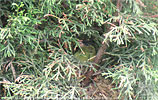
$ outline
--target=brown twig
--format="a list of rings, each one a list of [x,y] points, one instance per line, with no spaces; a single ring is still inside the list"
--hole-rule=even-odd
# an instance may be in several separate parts
[[[122,9],[122,0],[117,0],[117,2],[116,6],[119,11],[123,10]]]
[[[147,6],[140,0],[136,0],[136,1],[140,6],[145,7]]]
[[[109,40],[108,40],[103,43],[102,44],[102,45],[99,49],[95,58],[94,62],[95,64],[93,64],[94,68],[98,70],[100,68],[97,64],[99,64],[101,61],[102,57],[105,53],[106,50],[108,46],[107,44],[109,43]],[[89,68],[85,75],[87,77],[82,81],[82,85],[84,86],[88,86],[89,84],[90,82],[91,84],[91,79],[94,73],[95,73],[94,70],[93,70]],[[118,22],[114,22],[108,25],[111,25],[107,27],[106,26],[108,33],[111,29],[111,26],[117,26],[115,25],[119,23],[119,20],[116,21]],[[118,14],[118,12],[116,12],[113,14],[117,16]],[[120,1],[116,2],[119,3],[120,3]]]
[[[11,68],[13,75],[15,81],[16,79],[16,72],[14,67],[12,63],[15,58],[13,58],[8,64],[6,67],[6,71],[8,68],[8,67],[12,67]]]
[[[97,69],[98,71],[99,67],[100,66],[95,65],[98,64],[99,64],[101,60],[103,55],[104,55],[104,53],[107,48],[107,43],[104,42],[100,48],[99,49],[95,58],[94,63],[97,63],[95,64],[93,65],[95,69]],[[86,76],[85,74],[86,78],[82,81],[82,85],[84,86],[88,86],[91,81],[91,79],[94,73],[95,73],[94,70],[90,70],[90,69],[86,72]]]
[[[158,18],[158,15],[153,15],[149,16],[142,16],[145,17],[156,18]]]

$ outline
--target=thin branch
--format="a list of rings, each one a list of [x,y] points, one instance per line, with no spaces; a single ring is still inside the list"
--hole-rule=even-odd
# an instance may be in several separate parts
[[[12,61],[10,62],[11,64],[11,68],[14,79],[15,81],[16,79],[16,72],[14,67],[12,63]]]
[[[136,0],[136,1],[140,6],[145,7],[147,6],[140,0]]]
[[[16,79],[16,72],[14,67],[12,63],[12,61],[16,58],[13,58],[6,67],[6,71],[8,68],[9,67],[11,67],[12,73],[15,81]]]
[[[94,68],[98,70],[100,67],[97,65],[96,64],[99,64],[101,62],[102,56],[103,56],[105,51],[107,48],[108,40],[106,44],[105,41],[99,49],[95,58],[94,63],[97,63],[92,65],[94,66]],[[94,70],[90,70],[90,69],[86,72],[85,76],[87,77],[83,80],[82,85],[84,86],[88,86],[91,81],[91,77],[95,75],[92,75],[95,73]]]
[[[119,11],[123,10],[122,9],[122,0],[117,0],[117,2],[116,6]]]

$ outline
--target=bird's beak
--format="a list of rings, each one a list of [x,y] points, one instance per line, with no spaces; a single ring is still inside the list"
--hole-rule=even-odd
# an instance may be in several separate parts
[[[78,40],[79,44],[80,42],[80,47],[84,47],[85,46],[83,42],[83,40]]]

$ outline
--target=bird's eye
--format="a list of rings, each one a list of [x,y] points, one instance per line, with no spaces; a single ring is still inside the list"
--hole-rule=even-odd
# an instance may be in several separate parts
[[[84,43],[85,46],[89,46],[89,44],[88,43]]]

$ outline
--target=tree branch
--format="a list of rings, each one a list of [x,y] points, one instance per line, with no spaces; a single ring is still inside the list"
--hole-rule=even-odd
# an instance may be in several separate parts
[[[94,68],[98,70],[99,68],[99,66],[95,65],[98,64],[101,62],[102,56],[103,56],[106,49],[107,49],[107,45],[109,41],[108,40],[106,44],[105,41],[99,49],[95,58],[94,63],[97,63],[92,65],[94,66]],[[86,77],[82,82],[83,87],[84,86],[88,86],[91,81],[91,78],[95,72],[93,71],[95,70],[90,70],[90,67],[89,69],[86,73],[85,75]]]

